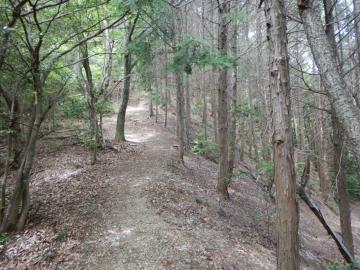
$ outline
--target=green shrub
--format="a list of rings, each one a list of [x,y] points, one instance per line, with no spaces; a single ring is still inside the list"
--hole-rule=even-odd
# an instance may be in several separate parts
[[[356,164],[355,159],[352,154],[349,153],[348,157],[347,155],[346,179],[348,191],[350,195],[353,199],[359,200],[360,198],[360,188],[359,184],[357,168]]]
[[[68,235],[68,232],[66,230],[62,230],[58,232],[56,233],[58,234],[56,234],[54,239],[57,241],[64,242]]]
[[[204,107],[204,103],[201,101],[197,101],[194,105],[194,107],[195,111],[199,113],[202,112],[202,111]]]
[[[349,270],[353,269],[350,264],[346,264],[342,266],[338,263],[331,263],[330,265],[325,268],[325,269],[330,270]]]
[[[0,245],[2,246],[4,245],[11,240],[11,235],[7,233],[0,233]]]
[[[78,137],[82,143],[83,146],[86,147],[91,148],[95,147],[95,143],[92,137],[91,136],[90,132],[86,131],[88,132],[83,132],[78,134]]]
[[[65,116],[65,117],[72,118],[85,118],[88,106],[88,105],[84,97],[80,94],[75,94],[77,95],[72,95],[65,97],[64,101],[59,106],[62,110]]]
[[[203,137],[205,136],[198,136],[194,141],[194,143],[192,149],[193,152],[199,154],[203,155],[205,154],[214,153],[216,152],[218,147],[217,144],[212,143],[208,141]]]
[[[112,107],[112,102],[110,101],[99,101],[98,103],[97,101],[96,107],[97,113],[108,114],[110,114],[114,112],[113,105]]]
[[[303,162],[299,162],[297,163],[296,164],[296,168],[299,173],[302,173],[303,172],[305,167],[305,163]]]
[[[274,167],[273,162],[269,161],[261,160],[263,161],[258,162],[256,167],[259,172],[263,173],[270,178],[273,178],[274,176]]]

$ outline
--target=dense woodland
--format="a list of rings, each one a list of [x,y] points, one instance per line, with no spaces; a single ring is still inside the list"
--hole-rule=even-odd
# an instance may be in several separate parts
[[[122,145],[133,146],[127,138],[128,107],[134,97],[141,98],[147,105],[146,117],[158,127],[176,134],[177,140],[171,149],[176,152],[175,167],[189,168],[187,156],[196,155],[217,165],[216,185],[211,186],[218,195],[216,206],[220,210],[233,202],[232,187],[243,178],[253,182],[263,194],[263,200],[277,209],[270,217],[274,222],[274,237],[270,248],[276,256],[276,263],[269,262],[269,269],[358,269],[355,255],[359,256],[358,235],[353,233],[351,209],[360,199],[360,0],[352,0],[142,0],[0,0],[0,172],[1,178],[0,237],[2,260],[8,244],[14,243],[14,237],[29,229],[36,214],[32,189],[36,161],[45,144],[57,141],[59,150],[65,141],[72,140],[87,152],[86,163],[90,166],[101,166],[104,151],[118,152]],[[329,234],[327,240],[342,259],[305,268],[302,250],[307,250],[299,236],[299,203],[307,211],[311,211],[317,226]],[[158,265],[141,268],[132,266],[105,269],[251,269],[234,264],[232,268],[183,268],[175,264],[168,268]],[[336,214],[338,229],[321,212],[325,208]],[[113,132],[108,132],[105,127],[110,115],[117,116]],[[43,266],[33,266],[25,269],[63,269]],[[17,269],[5,264],[2,269]],[[323,258],[313,255],[321,263]],[[46,168],[46,158],[41,165]],[[143,133],[140,125],[137,132]]]

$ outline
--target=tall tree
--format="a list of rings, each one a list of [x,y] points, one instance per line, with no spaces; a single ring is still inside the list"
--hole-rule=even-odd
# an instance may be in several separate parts
[[[228,68],[222,68],[219,72],[218,95],[218,125],[219,147],[219,171],[217,189],[220,195],[225,199],[229,199],[228,187],[229,177],[228,143],[228,98]],[[219,28],[218,47],[219,51],[223,54],[227,54],[228,50],[228,28],[229,22],[228,15],[230,11],[230,4],[228,1],[224,1],[218,5],[218,10],[220,21]]]
[[[125,130],[126,112],[129,100],[130,95],[131,83],[131,74],[133,69],[132,54],[129,49],[129,46],[132,41],[133,35],[135,30],[136,24],[139,18],[139,14],[137,14],[133,22],[130,21],[128,25],[127,30],[125,41],[125,45],[126,51],[124,57],[124,83],[121,106],[118,113],[116,129],[115,140],[118,142],[125,142]]]
[[[300,15],[311,51],[323,82],[325,88],[333,105],[334,112],[346,134],[353,152],[360,161],[360,109],[354,104],[354,100],[348,89],[345,81],[341,74],[336,58],[334,56],[332,47],[323,27],[321,19],[321,0],[298,0],[298,7]]]
[[[293,154],[293,149],[290,108],[289,64],[287,46],[285,4],[283,0],[265,0],[265,13],[267,21],[267,34],[269,45],[269,65],[272,112],[273,136],[272,140],[275,175],[277,220],[276,218],[277,240],[277,270],[295,270],[299,269],[298,230],[298,210],[296,198],[296,178]]]
[[[235,62],[232,72],[232,83],[231,87],[232,89],[230,97],[231,103],[231,111],[229,121],[230,119],[229,138],[229,177],[233,176],[233,172],[235,165],[235,158],[237,130],[237,120],[236,111],[237,107],[238,85],[238,63]],[[233,57],[235,58],[237,57],[238,43],[238,25],[234,22],[232,26],[231,47],[231,52]]]
[[[339,203],[340,221],[342,236],[345,244],[350,252],[354,254],[351,220],[351,212],[349,198],[346,185],[346,165],[347,155],[345,139],[345,133],[340,123],[335,110],[332,105],[332,112],[331,117],[333,130],[332,139],[334,147],[334,167],[337,198]],[[332,48],[332,58],[336,60],[341,77],[343,78],[343,70],[339,53],[336,45],[334,24],[335,25],[334,6],[336,3],[332,0],[323,0],[325,15],[325,31]]]

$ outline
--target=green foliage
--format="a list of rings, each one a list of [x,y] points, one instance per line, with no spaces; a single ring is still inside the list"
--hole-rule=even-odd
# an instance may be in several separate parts
[[[356,200],[360,200],[360,188],[358,176],[358,170],[354,156],[350,153],[347,153],[349,154],[345,157],[346,159],[346,179],[347,189],[351,198]],[[328,174],[332,181],[336,181],[335,180],[337,176],[337,172],[333,171],[329,171]]]
[[[169,71],[175,73],[179,72],[181,73],[192,74],[192,66],[196,65],[203,68],[209,66],[220,69],[231,68],[234,64],[234,59],[230,55],[222,53],[218,51],[212,51],[206,46],[204,42],[198,39],[191,37],[186,37],[177,45],[174,51],[173,58],[173,62],[168,66]]]
[[[218,148],[217,144],[212,143],[206,140],[203,136],[199,136],[194,140],[194,144],[192,148],[192,150],[194,153],[201,154],[205,154],[212,153],[216,152]]]
[[[97,113],[102,114],[110,114],[114,112],[113,106],[111,101],[107,100],[103,101],[102,99],[102,101],[98,101],[96,104],[96,107]]]
[[[338,263],[332,263],[329,265],[324,269],[331,270],[350,270],[354,268],[349,264],[342,265],[342,266]]]
[[[266,157],[263,159],[270,159],[272,150],[272,146],[271,144],[268,144],[264,145],[260,150],[260,154],[263,156],[261,157]]]
[[[222,53],[217,51],[212,51],[214,52],[207,52],[202,55],[202,58],[199,59],[199,63],[201,67],[205,67],[209,66],[214,68],[223,69],[227,69],[233,67],[235,63],[235,61],[230,55]]]
[[[57,233],[54,238],[56,241],[60,241],[61,242],[65,241],[68,235],[68,232],[66,230],[62,230],[58,232]]]
[[[203,108],[204,108],[204,104],[202,100],[197,100],[195,104],[194,103],[194,107],[195,111],[199,113],[202,112]]]
[[[264,160],[263,160],[259,162],[256,167],[259,172],[263,173],[269,177],[269,178],[273,178],[274,176],[274,167],[273,162],[268,161]]]
[[[96,146],[96,144],[89,131],[85,131],[87,132],[82,132],[77,135],[80,140],[81,141],[83,146],[85,147],[92,148]]]
[[[258,122],[260,118],[260,114],[259,110],[256,109],[258,108],[251,108],[249,101],[247,99],[243,99],[241,103],[234,109],[235,115],[239,118],[252,116]]]
[[[296,162],[296,167],[297,171],[301,173],[301,171],[302,173],[305,167],[305,163],[303,162],[298,162],[297,164]]]
[[[6,111],[2,112],[0,110],[0,136],[6,136],[10,134],[15,134],[15,130],[9,128],[10,116],[10,112]]]
[[[360,189],[357,168],[355,159],[351,153],[349,153],[347,157],[346,178],[348,191],[350,195],[353,199],[360,200]]]
[[[256,207],[253,211],[253,217],[256,219],[260,220],[266,218],[266,219],[274,215],[275,213],[275,209],[263,209]]]
[[[86,117],[87,107],[88,106],[86,101],[84,97],[80,94],[74,94],[76,95],[71,95],[66,97],[62,103],[60,104],[60,108],[61,108],[65,116],[69,118],[82,118]]]
[[[241,10],[237,12],[233,12],[226,14],[226,17],[230,19],[233,22],[238,23],[245,22],[248,18],[248,13],[245,9],[241,9]]]
[[[6,233],[0,233],[0,245],[2,246],[9,242],[11,239],[12,238],[10,234]]]
[[[261,218],[263,216],[263,212],[260,210],[262,209],[256,208],[252,211],[254,211],[254,216],[257,218]]]

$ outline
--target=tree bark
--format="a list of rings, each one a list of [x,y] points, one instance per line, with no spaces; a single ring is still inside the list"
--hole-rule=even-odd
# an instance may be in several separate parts
[[[184,164],[185,139],[185,127],[184,116],[185,106],[184,102],[183,85],[181,74],[177,73],[175,74],[176,78],[176,97],[177,103],[176,108],[177,114],[176,112],[177,120],[177,131],[179,142],[179,153],[178,158],[181,163]]]
[[[126,52],[124,59],[124,87],[122,97],[122,102],[118,113],[117,120],[115,140],[118,142],[125,142],[125,130],[126,112],[128,104],[130,93],[131,82],[132,62],[132,57],[130,52]],[[128,26],[125,44],[125,47],[128,47],[132,40],[132,36],[135,29],[138,16],[134,19],[136,20]]]
[[[228,186],[229,180],[228,147],[228,91],[228,72],[227,68],[223,68],[223,69],[219,71],[218,98],[218,125],[219,147],[219,171],[217,188],[218,192],[222,197],[224,199],[229,200]],[[226,54],[228,50],[228,20],[226,17],[230,11],[230,5],[227,0],[219,5],[218,8],[220,20],[219,31],[219,42],[218,46],[220,52]]]
[[[206,77],[203,73],[201,83],[202,93],[203,107],[202,118],[202,122],[204,134],[205,141],[206,140],[208,139],[208,127],[207,129],[208,123],[208,113],[207,94],[207,90]],[[202,17],[201,15],[202,27],[202,38],[205,39],[205,0],[202,0],[201,3],[201,11]]]
[[[21,230],[24,228],[30,207],[30,198],[29,187],[30,175],[36,148],[36,144],[42,121],[44,118],[44,113],[42,109],[43,102],[42,93],[43,85],[38,66],[35,66],[33,71],[34,89],[35,96],[32,107],[32,117],[29,126],[29,132],[23,153],[21,159],[21,163],[16,176],[16,182],[14,191],[9,203],[9,207],[7,209],[5,218],[2,223],[0,231],[4,232],[5,231]]]
[[[355,71],[355,86],[353,92],[353,96],[356,101],[358,107],[360,107],[360,81],[359,83],[360,75],[360,0],[353,0],[353,15],[355,19],[354,22],[355,33],[356,45],[355,65],[357,64],[358,66]]]
[[[232,177],[235,164],[236,139],[237,121],[235,111],[237,107],[237,95],[238,82],[237,84],[238,76],[238,70],[237,63],[235,63],[233,68],[232,77],[231,109],[230,117],[229,140],[229,176]],[[237,33],[238,24],[234,24],[232,34],[232,41],[231,39],[232,44],[231,48],[232,52],[232,55],[235,59],[237,56],[238,31]]]
[[[329,148],[329,134],[328,136],[330,125],[327,119],[326,112],[320,110],[317,114],[317,120],[316,118],[317,125],[316,129],[319,137],[317,141],[319,149],[319,167],[318,169],[320,181],[320,188],[323,198],[326,199],[329,192],[329,185],[330,181],[329,176],[329,154],[328,156]],[[325,96],[320,94],[319,99],[319,105],[318,105],[320,109],[325,109]],[[320,89],[324,89],[323,88],[320,82]]]
[[[167,128],[168,121],[168,117],[169,95],[168,85],[169,77],[167,71],[165,71],[165,90],[164,113],[164,127]],[[165,50],[165,65],[169,64],[168,63],[168,52],[166,48]]]
[[[356,157],[360,160],[360,109],[354,104],[353,99],[348,89],[345,81],[341,74],[337,60],[334,56],[333,50],[324,30],[321,20],[320,0],[312,0],[310,1],[298,0],[298,7],[305,31],[314,59],[320,73],[321,78],[326,90],[327,91],[337,117],[346,134],[352,149]]]
[[[97,160],[97,149],[99,145],[100,141],[99,136],[99,131],[96,106],[97,102],[97,98],[96,89],[93,80],[92,72],[89,60],[88,47],[87,43],[84,43],[80,48],[82,60],[81,62],[83,67],[85,71],[86,79],[84,77],[85,90],[87,94],[88,100],[89,115],[90,123],[90,131],[92,142],[92,147],[91,145],[92,150],[91,163],[93,166]]]
[[[348,193],[346,187],[346,163],[347,153],[345,147],[345,133],[340,123],[334,107],[332,105],[332,115],[333,137],[332,139],[334,147],[334,170],[336,175],[335,179],[336,185],[337,197],[339,204],[340,220],[342,236],[345,244],[350,252],[354,254],[353,240],[351,222],[351,212]],[[340,56],[336,45],[334,23],[335,23],[334,8],[334,0],[323,0],[325,13],[325,20],[326,24],[325,31],[332,49],[332,53],[338,65],[338,69],[341,77],[343,80],[343,69],[340,63],[344,59],[340,49]]]
[[[289,71],[286,30],[286,26],[285,5],[283,0],[275,0],[271,1],[266,1],[265,10],[267,21],[267,32],[269,44],[270,83],[272,107],[273,137],[273,145],[276,192],[277,226],[277,270],[295,270],[299,269],[298,228],[298,210],[296,198],[296,178],[293,153],[292,131],[290,121],[290,100]]]
[[[258,10],[256,20],[256,45],[257,49],[256,62],[257,62],[256,69],[257,75],[256,79],[258,95],[259,96],[261,119],[261,152],[263,160],[271,160],[271,150],[269,150],[271,140],[269,123],[268,119],[271,118],[269,110],[269,104],[268,99],[269,93],[269,88],[264,86],[266,80],[263,79],[264,74],[263,65],[263,50],[262,41],[263,43],[261,21],[262,15],[261,10]]]
[[[186,150],[190,150],[191,146],[191,104],[190,81],[190,77],[191,76],[187,75],[185,81],[185,126],[186,142],[185,146]]]

